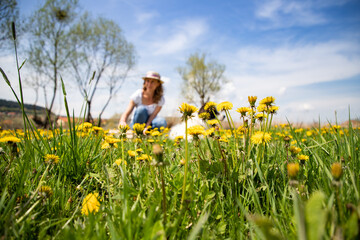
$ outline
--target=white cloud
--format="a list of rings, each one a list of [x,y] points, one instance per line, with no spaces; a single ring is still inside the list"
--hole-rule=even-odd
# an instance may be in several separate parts
[[[257,1],[257,7],[255,10],[255,16],[260,19],[264,20],[268,20],[270,25],[265,26],[268,28],[270,27],[272,28],[296,26],[307,26],[320,24],[324,23],[328,21],[320,10],[324,8],[341,5],[345,4],[349,0],[335,1],[321,1],[305,0],[301,1],[287,0],[267,0],[263,1]]]
[[[312,83],[337,80],[351,77],[360,74],[360,56],[350,53],[359,52],[360,48],[358,45],[350,42],[326,42],[328,43],[310,44],[302,46],[285,46],[274,49],[263,47],[250,47],[240,49],[232,59],[236,59],[235,61],[226,63],[228,65],[239,66],[235,72],[229,73],[238,77],[231,78],[236,82],[256,83],[256,89],[269,88],[270,85],[273,88],[278,89]]]
[[[138,23],[143,23],[147,22],[156,17],[159,15],[157,12],[140,12],[142,13],[137,13],[135,16]]]
[[[198,39],[206,33],[208,28],[206,21],[199,19],[194,19],[192,20],[178,21],[174,24],[171,24],[161,28],[161,32],[159,35],[164,37],[160,39],[158,36],[158,41],[155,41],[152,46],[154,50],[155,55],[161,55],[174,54],[178,52],[183,51],[190,48],[194,46]]]

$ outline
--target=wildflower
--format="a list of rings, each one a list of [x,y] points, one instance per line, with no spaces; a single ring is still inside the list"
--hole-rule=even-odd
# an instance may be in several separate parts
[[[257,101],[257,96],[248,96],[248,101],[251,107],[255,107],[256,99]]]
[[[217,103],[209,101],[209,102],[206,103],[204,109],[205,111],[209,112],[215,110]]]
[[[336,131],[342,128],[341,127],[340,125],[333,125],[332,128],[332,129]]]
[[[242,117],[245,117],[246,115],[251,109],[247,107],[241,107],[236,110],[236,111],[240,113]]]
[[[47,163],[52,163],[57,164],[59,161],[60,157],[56,155],[52,154],[47,154],[44,156],[45,160],[43,160]]]
[[[114,163],[115,164],[118,166],[120,166],[121,163],[125,163],[123,164],[127,165],[127,162],[122,160],[121,158],[117,159],[116,159]]]
[[[215,130],[215,128],[210,128],[206,130],[204,134],[206,136],[212,136]]]
[[[128,150],[128,155],[131,157],[135,157],[137,155],[136,151]]]
[[[217,105],[217,110],[220,111],[227,110],[231,110],[233,108],[233,104],[231,102],[227,101],[220,103]]]
[[[135,150],[137,154],[138,153],[142,153],[143,151],[143,149],[141,148],[139,148]]]
[[[207,112],[203,112],[199,114],[199,118],[203,119],[204,120],[208,120],[210,118],[210,114]]]
[[[295,155],[298,154],[301,150],[301,148],[294,146],[290,146],[289,151],[293,154],[291,155]]]
[[[118,128],[119,129],[121,133],[126,133],[129,129],[130,131],[130,127],[126,124],[127,125],[119,125]]]
[[[185,159],[181,159],[180,161],[180,165],[185,165]]]
[[[156,142],[155,141],[154,139],[148,139],[147,142],[152,143]]]
[[[102,151],[103,150],[108,149],[110,149],[110,144],[107,142],[103,142],[101,146]]]
[[[212,126],[213,126],[219,123],[220,122],[216,119],[211,119],[213,120],[208,120],[207,123]]]
[[[39,190],[39,194],[45,198],[48,198],[52,196],[53,195],[53,191],[52,191],[51,187],[47,186],[41,186],[41,188]]]
[[[13,136],[6,136],[8,137],[4,137],[0,139],[0,142],[11,144],[18,143],[22,141],[18,138]]]
[[[98,212],[100,207],[100,203],[98,200],[98,193],[89,193],[84,199],[82,204],[82,208],[81,213],[85,215],[88,215],[89,213]]]
[[[143,161],[148,160],[152,160],[151,156],[150,156],[146,154],[141,154],[140,156],[136,158],[136,160]]]
[[[267,110],[267,106],[265,104],[261,104],[257,107],[257,111],[260,112],[265,112]]]
[[[277,106],[270,106],[269,109],[269,113],[273,113],[272,114],[276,113],[279,109],[279,107]]]
[[[267,115],[263,113],[259,113],[255,116],[260,122],[265,118],[267,118]]]
[[[260,103],[260,104],[264,104],[268,106],[272,104],[273,102],[274,104],[275,98],[271,96],[270,96],[268,97],[267,97],[261,100]]]
[[[134,132],[135,130],[136,135],[138,135],[138,136],[142,134],[145,128],[146,123],[145,125],[145,123],[141,124],[139,123],[135,123],[133,126]]]
[[[115,146],[113,147],[117,147],[116,143],[120,142],[121,140],[116,138],[110,137],[106,137],[105,139],[105,143],[106,141],[111,147]]]
[[[331,167],[331,172],[333,177],[336,181],[340,180],[340,178],[342,174],[342,168],[340,163],[336,162],[337,163],[333,163]]]
[[[93,131],[97,134],[102,132],[105,130],[103,128],[95,126],[92,127],[92,131]]]
[[[80,131],[87,132],[91,130],[92,126],[92,124],[88,122],[85,122],[83,123],[78,126],[78,130]]]
[[[287,163],[288,176],[292,179],[296,178],[297,175],[299,171],[299,164],[297,163],[289,163],[288,165]]]
[[[251,138],[252,143],[256,144],[260,144],[269,142],[271,140],[271,136],[270,134],[266,132],[259,131],[255,133],[254,133],[252,137]]]
[[[195,136],[193,135],[199,136],[197,135],[201,135],[205,133],[205,131],[204,127],[199,125],[194,125],[196,126],[193,126],[189,128],[188,127],[188,132],[189,134]]]
[[[153,131],[151,134],[152,137],[156,137],[161,135],[162,134],[158,131]]]
[[[174,141],[177,143],[178,143],[185,137],[181,136],[176,136],[178,137],[175,137]]]
[[[198,109],[194,106],[190,105],[186,103],[182,103],[180,107],[179,108],[180,113],[184,114],[183,115],[182,118],[185,119],[193,117],[193,115],[192,114],[196,112]]]
[[[300,133],[304,131],[304,129],[302,128],[298,128],[300,129],[296,129],[295,132],[296,133]]]
[[[162,147],[158,144],[154,144],[153,147],[153,152],[158,162],[163,162],[163,151]]]
[[[309,158],[309,156],[301,154],[297,156],[297,157],[300,162],[300,163],[304,164],[306,160],[307,161]]]
[[[242,134],[244,134],[246,130],[246,127],[242,126],[240,126],[236,129],[237,133]]]

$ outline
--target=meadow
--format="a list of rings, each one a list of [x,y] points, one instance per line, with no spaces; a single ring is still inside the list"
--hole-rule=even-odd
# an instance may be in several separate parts
[[[24,129],[0,130],[0,169],[1,173],[0,204],[0,238],[5,239],[225,239],[358,239],[360,226],[359,129],[350,123],[345,127],[329,124],[308,128],[294,127],[291,123],[273,124],[278,109],[272,96],[259,100],[249,95],[249,106],[236,108],[236,114],[230,115],[229,110],[234,108],[231,102],[208,103],[207,108],[215,108],[226,113],[226,128],[217,120],[207,120],[208,128],[197,126],[188,128],[184,135],[173,140],[168,138],[169,129],[148,129],[147,134],[142,134],[144,125],[135,124],[133,138],[125,137],[129,127],[120,128],[116,134],[89,123],[72,121],[68,112],[69,126],[48,129],[36,129],[24,113]],[[197,112],[197,107],[184,103],[178,108],[185,122]],[[241,126],[235,126],[233,118],[242,122]],[[63,88],[65,104],[67,108],[66,93]],[[202,118],[206,120],[207,116],[203,113]]]

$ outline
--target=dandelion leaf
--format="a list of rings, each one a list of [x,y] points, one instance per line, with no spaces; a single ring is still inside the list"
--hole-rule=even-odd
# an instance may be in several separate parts
[[[312,240],[322,239],[323,236],[325,232],[325,228],[327,215],[327,210],[324,208],[325,204],[326,197],[325,197],[324,193],[318,191],[318,192],[313,193],[312,195],[306,204],[305,209],[306,222],[307,234],[307,239]]]

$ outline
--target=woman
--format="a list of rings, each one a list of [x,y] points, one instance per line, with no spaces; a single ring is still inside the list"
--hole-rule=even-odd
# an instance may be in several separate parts
[[[144,81],[142,89],[139,89],[132,94],[130,102],[127,108],[120,118],[119,125],[123,126],[126,125],[127,120],[129,116],[132,112],[134,108],[136,108],[130,125],[131,129],[135,123],[146,123],[144,133],[149,126],[155,128],[166,127],[167,124],[165,119],[161,117],[157,116],[165,102],[163,95],[163,82],[160,77],[159,73],[153,71],[149,71],[143,79]]]

